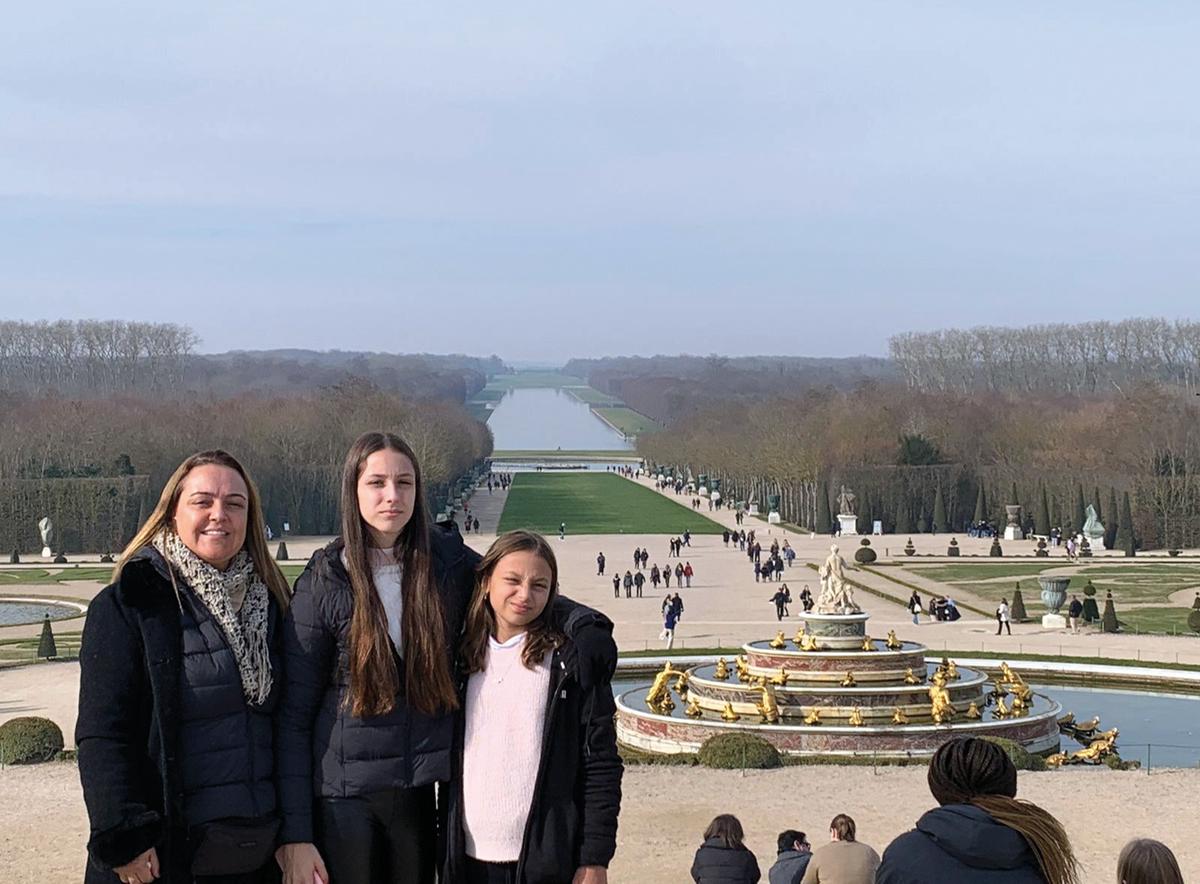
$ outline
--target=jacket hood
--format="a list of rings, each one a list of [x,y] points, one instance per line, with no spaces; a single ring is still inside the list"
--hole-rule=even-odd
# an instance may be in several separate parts
[[[1036,859],[1028,843],[1021,834],[995,820],[982,809],[968,804],[944,805],[928,811],[918,820],[916,828],[934,841],[938,847],[965,865],[976,869],[1003,870],[1038,867]]]

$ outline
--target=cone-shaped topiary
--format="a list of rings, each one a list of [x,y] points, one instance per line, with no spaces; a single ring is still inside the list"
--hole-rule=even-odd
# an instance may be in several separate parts
[[[907,542],[904,548],[904,551],[907,556],[911,556],[915,555],[915,547],[910,536],[907,541]]]
[[[829,502],[829,491],[826,483],[823,481],[818,485],[817,492],[816,524],[813,529],[820,533],[828,533],[833,525]]]
[[[869,564],[875,562],[877,558],[877,554],[871,547],[869,538],[863,537],[860,542],[860,546],[854,555],[855,561],[861,564]]]
[[[1035,553],[1035,557],[1048,557],[1049,555],[1046,542],[1044,539],[1038,539],[1037,546]]]
[[[1020,506],[1020,501],[1018,495],[1018,488],[1014,480],[1011,487],[1009,504]]]
[[[952,538],[947,550],[947,556],[956,557],[960,555],[960,550],[955,538]]]
[[[10,564],[16,564],[20,563],[20,556],[18,551],[14,549],[10,556]]]
[[[1105,523],[1105,532],[1104,539],[1106,548],[1112,550],[1116,548],[1116,537],[1120,522],[1119,513],[1115,488],[1110,486],[1109,506],[1106,511],[1108,515],[1108,519]]]
[[[278,545],[278,546],[275,558],[279,561],[285,561],[289,559],[286,543],[282,540]]]
[[[1190,628],[1194,631],[1200,633],[1200,610],[1193,609],[1188,613],[1187,622]]]
[[[44,617],[41,635],[37,652],[37,657],[48,659],[54,658],[58,656],[50,619],[48,613]]]
[[[1120,521],[1116,541],[1117,548],[1121,549],[1127,558],[1135,556],[1136,545],[1132,521],[1129,492],[1125,492],[1122,499]]]
[[[1086,523],[1086,507],[1082,485],[1080,482],[1077,486],[1076,502],[1073,515],[1073,527],[1075,531],[1081,532],[1084,524]]]
[[[993,535],[992,543],[989,552],[989,557],[1002,557],[1003,553],[999,538],[999,535]]]
[[[933,534],[942,533],[946,533],[949,529],[947,523],[946,510],[941,487],[942,486],[938,485],[935,496],[933,515],[932,530]]]
[[[61,552],[55,556],[53,560],[54,564],[66,564],[68,561],[67,557]]]
[[[987,512],[984,488],[981,482],[978,490],[973,517],[973,522],[976,523],[982,522],[987,520]]]
[[[907,534],[912,531],[910,515],[907,507],[902,500],[898,505],[895,520],[894,533],[899,534]]]
[[[1024,622],[1028,620],[1028,615],[1026,611],[1021,591],[1019,581],[1014,590],[1012,601],[1010,607],[1010,619],[1016,622]]]
[[[1106,592],[1104,611],[1102,617],[1102,631],[1106,633],[1116,633],[1119,629],[1119,623],[1115,610],[1113,597],[1111,591]]]
[[[871,512],[872,502],[868,492],[864,491],[859,501],[859,510],[856,519],[856,529],[859,534],[863,535],[867,535],[871,534],[873,523]]]
[[[701,745],[698,755],[699,763],[706,767],[718,769],[767,769],[780,767],[781,762],[779,753],[775,746],[757,735],[743,732],[734,732],[711,736]]]
[[[49,719],[38,717],[20,717],[9,720],[0,726],[0,764],[27,764],[45,762],[53,759],[62,751],[64,744],[62,732],[58,725]]]
[[[1042,485],[1038,507],[1035,518],[1035,533],[1042,536],[1048,536],[1050,529],[1050,522],[1049,507],[1046,488]]]

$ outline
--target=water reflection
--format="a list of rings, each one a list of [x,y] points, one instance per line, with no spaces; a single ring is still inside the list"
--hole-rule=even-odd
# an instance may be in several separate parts
[[[632,443],[590,411],[589,407],[562,390],[533,388],[511,390],[497,405],[487,422],[494,435],[494,447],[499,450],[597,450],[624,451],[633,449]]]

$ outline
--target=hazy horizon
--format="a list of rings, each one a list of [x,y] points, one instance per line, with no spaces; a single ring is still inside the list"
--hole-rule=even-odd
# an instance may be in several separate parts
[[[1200,114],[1191,89],[1199,73],[1200,6],[1182,3],[977,4],[852,2],[835,6],[690,4],[685,11],[624,1],[589,10],[545,2],[417,8],[371,3],[348,9],[267,0],[252,7],[171,7],[137,0],[115,7],[24,6],[12,12],[0,37],[0,316],[23,320],[109,318],[180,322],[198,332],[202,352],[284,348],[488,354],[542,365],[607,354],[886,356],[888,337],[902,331],[1160,316],[1172,321],[1197,302],[1200,256],[1192,241],[1200,200]]]

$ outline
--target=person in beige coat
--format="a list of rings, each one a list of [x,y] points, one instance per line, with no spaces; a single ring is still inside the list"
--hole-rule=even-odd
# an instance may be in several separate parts
[[[801,884],[873,884],[880,861],[878,853],[870,846],[856,842],[856,825],[852,818],[844,814],[838,814],[832,821],[830,827],[831,842],[814,851]]]

